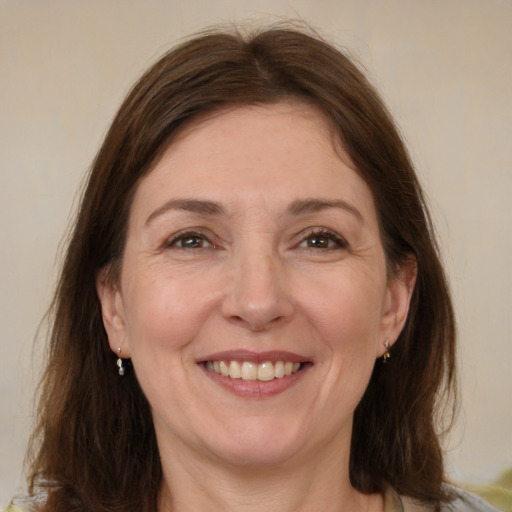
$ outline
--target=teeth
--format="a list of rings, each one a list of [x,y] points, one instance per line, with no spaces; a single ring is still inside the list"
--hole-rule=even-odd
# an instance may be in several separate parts
[[[259,364],[258,367],[257,376],[258,380],[263,381],[269,381],[274,379],[275,377],[275,372],[274,365],[270,362],[264,362],[266,363]]]
[[[278,378],[282,378],[285,374],[285,365],[283,361],[277,361],[274,366],[275,377]]]
[[[227,377],[249,381],[270,381],[276,378],[282,378],[285,376],[289,376],[299,371],[301,367],[301,363],[278,361],[274,363],[267,361],[259,364],[247,361],[242,362],[236,361],[208,361],[204,364],[208,370]]]
[[[229,377],[234,378],[241,378],[241,366],[239,362],[237,361],[231,361],[229,365]]]
[[[229,376],[229,368],[225,361],[220,361],[219,365],[220,367],[220,373],[224,376]],[[215,366],[214,367],[215,369]]]
[[[258,365],[255,364],[250,362],[244,362],[242,363],[241,372],[241,376],[242,380],[256,380],[257,378],[258,369]]]

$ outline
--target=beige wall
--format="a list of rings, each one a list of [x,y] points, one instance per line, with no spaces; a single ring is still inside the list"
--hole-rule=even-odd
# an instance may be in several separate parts
[[[454,292],[460,326],[463,408],[457,431],[451,440],[450,470],[458,478],[481,482],[493,477],[499,468],[512,464],[512,312],[512,238],[509,200],[512,190],[512,153],[510,147],[512,119],[512,1],[496,0],[92,0],[82,2],[65,0],[0,0],[0,279],[0,507],[18,486],[24,448],[30,424],[30,400],[33,393],[32,368],[38,369],[38,358],[31,362],[32,339],[51,294],[56,268],[55,257],[83,173],[88,166],[118,104],[132,81],[156,56],[182,36],[212,23],[278,16],[301,17],[353,51],[367,67],[401,125],[432,203]]]

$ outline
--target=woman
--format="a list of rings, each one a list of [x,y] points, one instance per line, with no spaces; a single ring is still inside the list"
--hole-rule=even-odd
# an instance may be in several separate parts
[[[110,511],[263,510],[300,511],[491,510],[474,498],[446,485],[439,438],[442,413],[451,402],[455,377],[454,321],[448,289],[418,181],[397,130],[375,92],[348,58],[321,40],[293,30],[277,29],[250,35],[210,33],[195,38],[168,53],[141,78],[122,105],[93,164],[55,296],[49,360],[42,387],[29,490],[40,511]]]

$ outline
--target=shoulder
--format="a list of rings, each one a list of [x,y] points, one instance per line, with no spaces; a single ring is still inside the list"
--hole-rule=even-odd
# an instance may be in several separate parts
[[[469,492],[455,486],[449,485],[447,489],[453,498],[450,502],[441,506],[440,512],[500,512],[498,509],[489,504],[481,498]],[[385,512],[433,512],[433,508],[418,502],[408,497],[400,496],[392,490],[388,490],[385,497]]]
[[[20,503],[16,502],[16,504],[11,504],[4,510],[0,510],[0,512],[35,512],[36,510],[35,506],[28,503]]]
[[[442,511],[445,512],[499,512],[499,509],[494,507],[478,496],[460,488],[450,485],[449,489],[455,498],[450,503],[443,506]]]

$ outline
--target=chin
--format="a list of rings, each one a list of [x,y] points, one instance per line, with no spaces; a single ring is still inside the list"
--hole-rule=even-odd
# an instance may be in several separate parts
[[[220,436],[220,442],[210,449],[216,457],[233,466],[261,468],[262,467],[278,467],[301,456],[307,448],[303,435],[290,425],[268,420],[259,421],[252,417],[245,421],[239,422],[235,429],[231,428]]]

